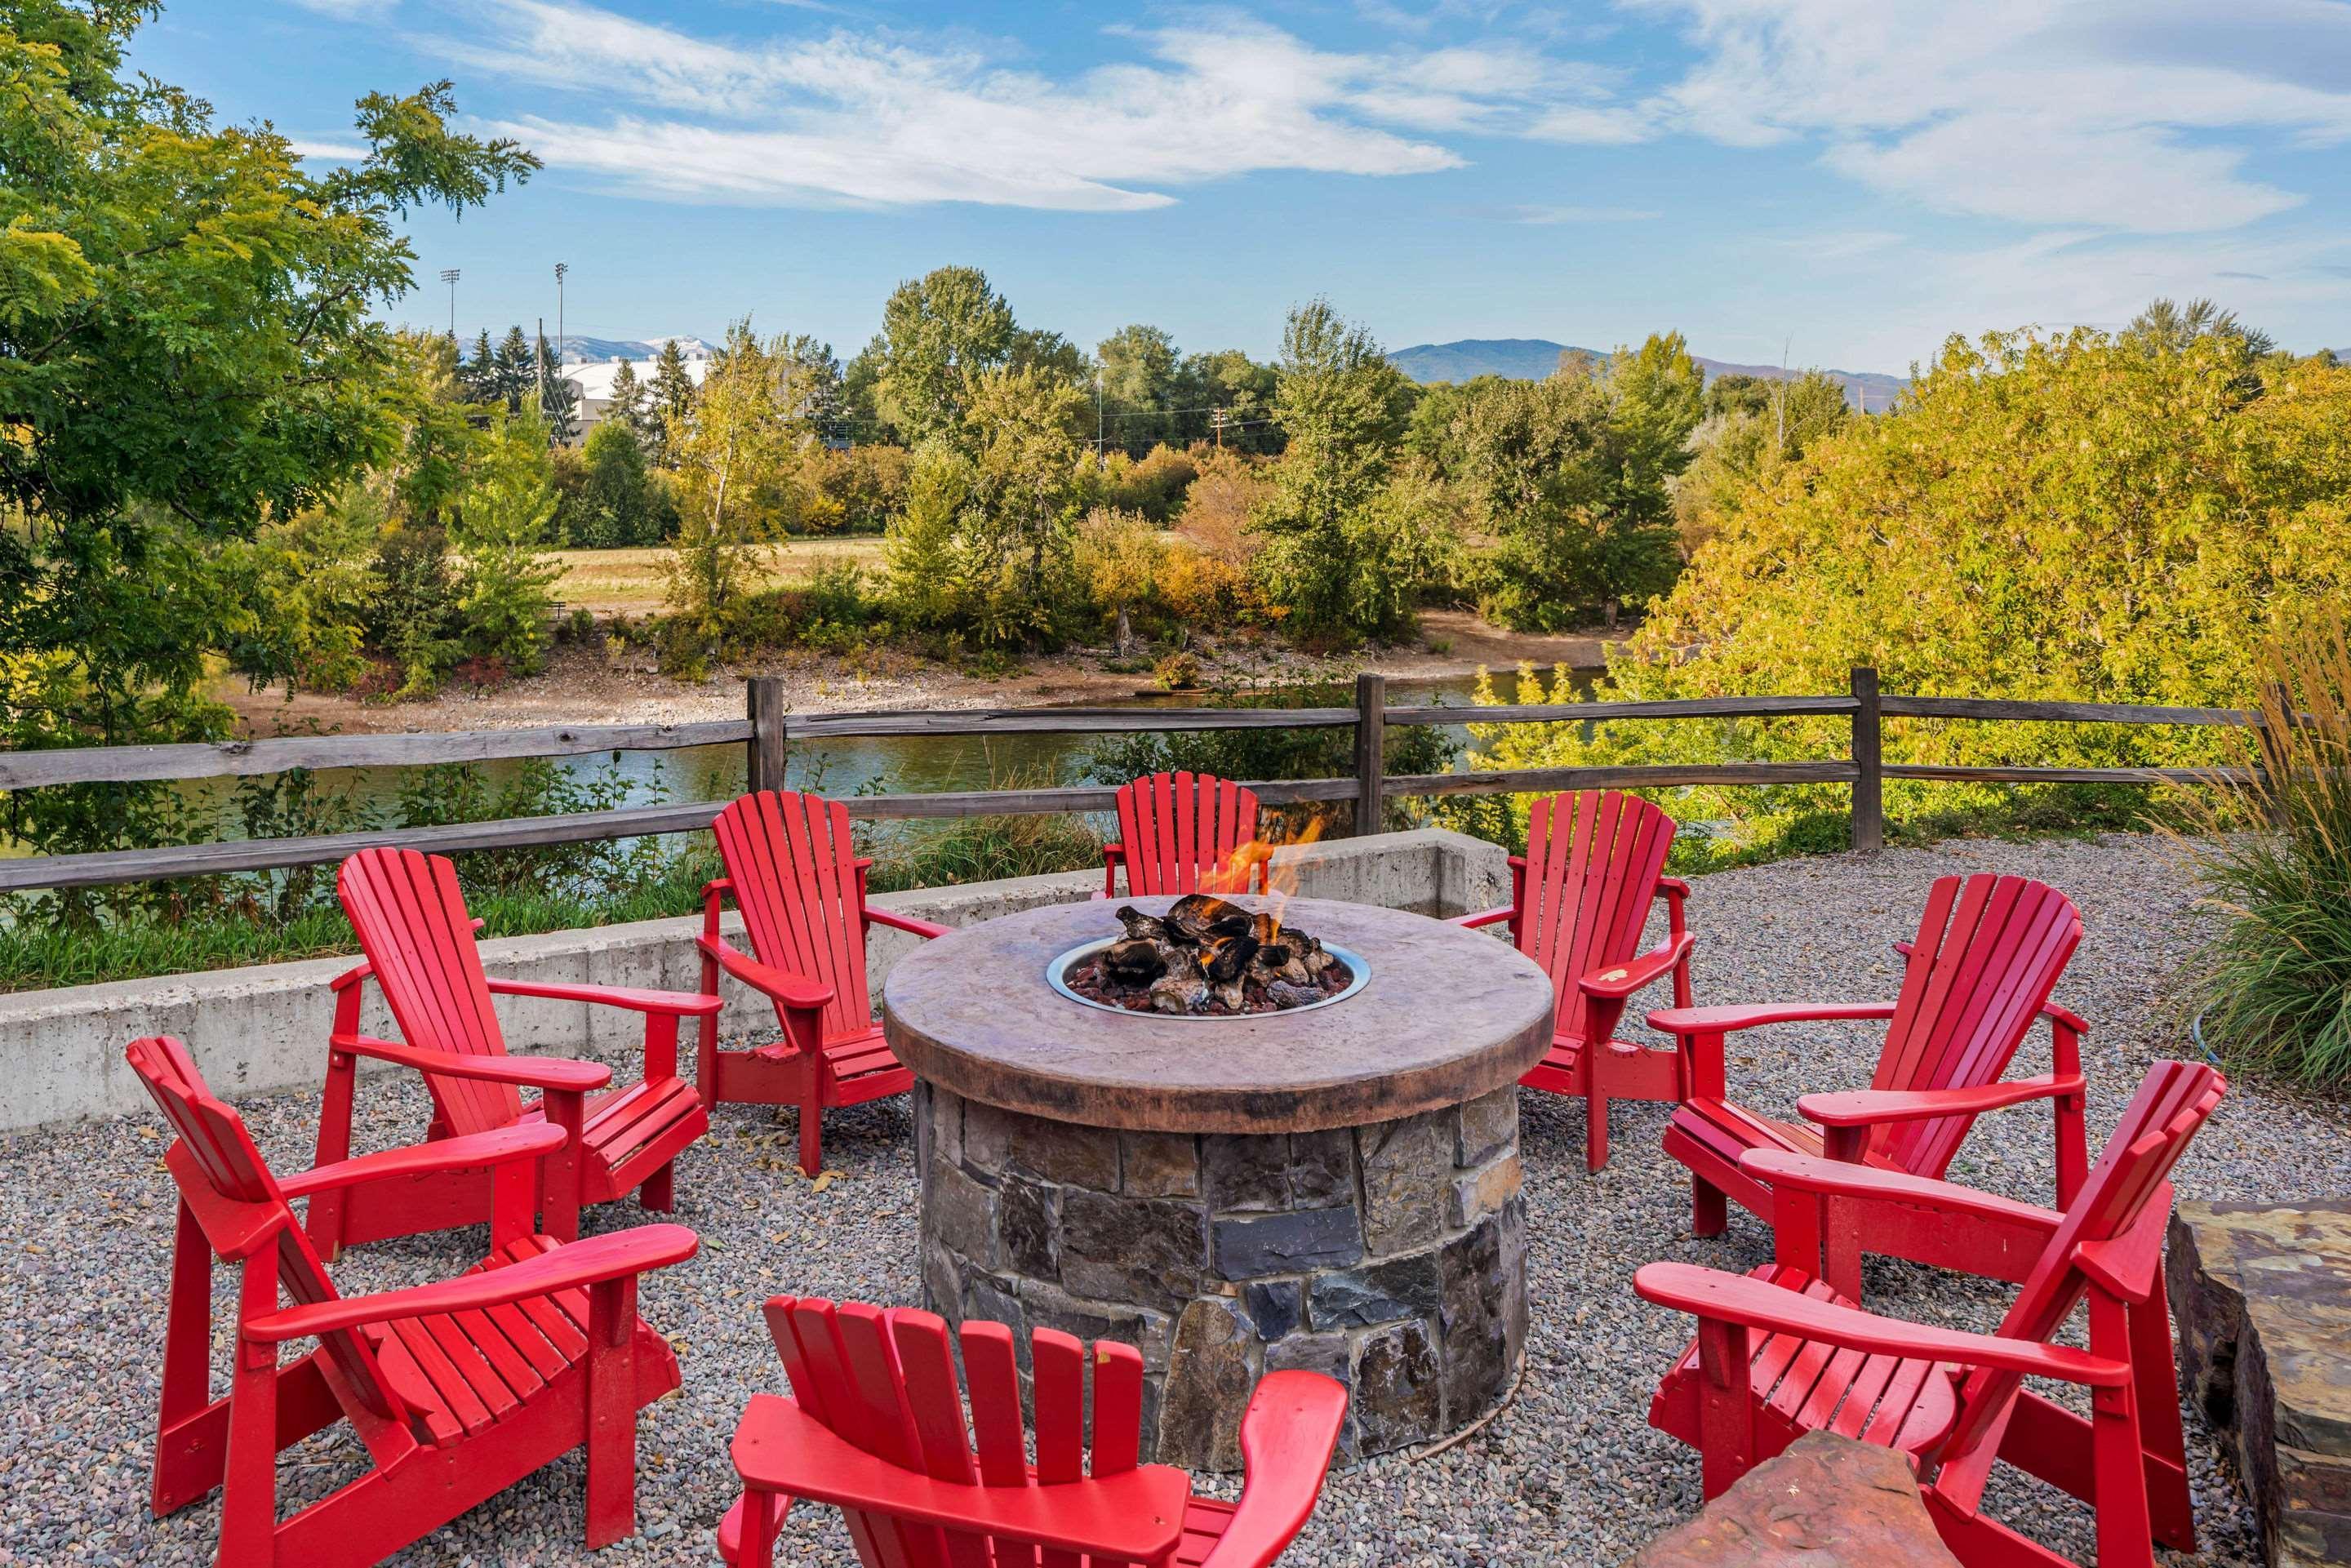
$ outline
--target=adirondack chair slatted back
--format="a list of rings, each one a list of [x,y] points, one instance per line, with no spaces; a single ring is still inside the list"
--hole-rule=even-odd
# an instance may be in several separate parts
[[[2051,1341],[2085,1296],[2091,1283],[2078,1265],[2081,1246],[2116,1239],[2140,1222],[2150,1204],[2167,1192],[2167,1177],[2189,1143],[2226,1093],[2226,1079],[2210,1065],[2158,1061],[2152,1066],[2081,1190],[1996,1332],[2001,1337],[2042,1343]],[[1961,1390],[1960,1418],[1942,1449],[1946,1463],[1958,1458],[1998,1431],[1997,1420],[2021,1385],[2021,1374],[1980,1368],[1970,1375]]]
[[[452,861],[393,847],[361,851],[345,861],[338,874],[338,894],[405,1044],[458,1054],[503,1056],[507,1050]],[[450,1131],[462,1134],[511,1126],[521,1115],[521,1095],[514,1085],[426,1073],[427,1084]]]
[[[1548,971],[1559,998],[1558,1030],[1582,1039],[1590,1005],[1577,983],[1595,968],[1635,957],[1677,828],[1668,815],[1646,800],[1619,792],[1587,790],[1539,799],[1531,806],[1515,944]]]
[[[968,1429],[946,1323],[928,1312],[780,1297],[767,1303],[767,1321],[799,1406],[847,1440],[878,1458],[940,1480],[999,1488],[1029,1486],[1020,1384],[1012,1330],[995,1322],[967,1322],[959,1333],[965,1375],[970,1391]],[[1137,1467],[1144,1379],[1143,1361],[1134,1348],[1104,1341],[1093,1346],[1094,1436],[1090,1469],[1084,1453],[1087,1348],[1070,1335],[1040,1328],[1031,1336],[1036,1482],[1046,1485],[1123,1473]],[[980,1534],[852,1511],[845,1515],[862,1562],[874,1568],[996,1568],[1041,1562],[1041,1568],[1080,1568],[1078,1557]]]
[[[1939,878],[1934,884],[1907,964],[1904,984],[1872,1086],[1881,1091],[1983,1086],[2001,1079],[2054,988],[2082,936],[2083,924],[2071,900],[2046,883],[2022,878],[1982,873]],[[1945,1171],[1974,1119],[1954,1116],[1895,1124],[1874,1134],[1873,1149],[1902,1169],[1937,1177]]]
[[[216,1253],[229,1239],[214,1234],[211,1222],[235,1216],[246,1236],[272,1228],[280,1290],[294,1304],[314,1304],[337,1300],[339,1294],[236,1112],[211,1094],[184,1044],[168,1036],[134,1040],[126,1052],[128,1061],[179,1139],[165,1162]],[[370,1348],[350,1330],[325,1334],[320,1341],[355,1394],[375,1413],[395,1421],[403,1418],[402,1403],[387,1385]]]
[[[1207,885],[1212,892],[1248,892],[1252,868],[1234,865],[1235,852],[1258,837],[1259,801],[1252,790],[1214,776],[1180,771],[1146,776],[1121,787],[1116,793],[1116,809],[1130,896],[1188,894]]]
[[[863,925],[863,888],[845,804],[796,792],[768,790],[742,796],[724,809],[713,823],[717,843],[756,958],[774,967],[831,986],[835,994],[822,1014],[826,1037],[865,1031],[872,1026]]]

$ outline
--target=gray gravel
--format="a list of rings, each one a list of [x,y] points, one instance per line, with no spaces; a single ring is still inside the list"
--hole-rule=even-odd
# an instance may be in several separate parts
[[[1649,1392],[1688,1333],[1687,1321],[1638,1302],[1627,1282],[1638,1263],[1666,1256],[1743,1270],[1769,1258],[1769,1235],[1737,1210],[1729,1236],[1700,1243],[1688,1236],[1684,1174],[1658,1150],[1666,1107],[1618,1106],[1614,1162],[1596,1179],[1583,1173],[1580,1107],[1529,1093],[1525,1119],[1534,1321],[1528,1375],[1514,1404],[1473,1439],[1423,1462],[1390,1458],[1332,1479],[1318,1515],[1285,1561],[1298,1564],[1614,1563],[1698,1505],[1696,1456],[1646,1427]],[[157,1123],[131,1118],[0,1138],[0,1276],[5,1285],[5,1362],[0,1368],[0,1564],[210,1563],[218,1502],[154,1521],[144,1504],[172,1213]],[[756,1309],[778,1290],[899,1303],[918,1301],[911,1124],[903,1101],[830,1115],[826,1148],[842,1178],[815,1194],[791,1164],[791,1119],[732,1106],[681,1168],[679,1218],[705,1238],[699,1259],[647,1281],[642,1310],[681,1346],[686,1386],[642,1418],[641,1534],[593,1559],[610,1566],[715,1562],[707,1533],[734,1492],[726,1441],[749,1392],[783,1385]],[[1889,940],[1910,932],[1929,880],[1946,872],[1995,869],[2043,876],[2076,898],[2089,933],[2058,994],[2095,1026],[2089,1048],[2094,1137],[2110,1125],[2149,1057],[2189,1050],[2162,1007],[2160,988],[2203,929],[2189,878],[2157,841],[2116,835],[2092,842],[1955,843],[1938,849],[1794,862],[1703,878],[1693,897],[1699,1001],[1885,998],[1899,980]],[[2240,1086],[2179,1168],[2181,1191],[2211,1197],[2280,1198],[2351,1189],[2351,1113]],[[576,1457],[554,1466],[395,1559],[412,1564],[579,1563],[582,1473]],[[1731,1071],[1757,1105],[1787,1113],[1797,1092],[1865,1085],[1876,1046],[1868,1030],[1826,1027],[1751,1036]],[[1978,1185],[2046,1203],[2052,1176],[2046,1116],[2028,1110],[1982,1123],[1953,1174]],[[1992,1325],[2005,1294],[1901,1265],[1872,1264],[1867,1285],[1876,1309],[1976,1327]],[[2242,1491],[2200,1426],[2189,1440],[2205,1549],[2196,1563],[2258,1563]],[[479,1231],[362,1249],[337,1270],[346,1291],[376,1290],[455,1272],[483,1241]],[[1993,1490],[1995,1512],[2082,1562],[2093,1556],[2087,1509],[2006,1471]],[[284,1170],[307,1166],[316,1103],[300,1096],[256,1100],[243,1107],[266,1152]],[[403,1143],[424,1120],[421,1088],[390,1078],[362,1090],[362,1146]],[[319,1496],[358,1471],[354,1445],[322,1435],[280,1466],[283,1500]],[[852,1563],[837,1516],[804,1509],[787,1531],[784,1562]],[[634,1208],[610,1206],[591,1217],[591,1230],[637,1223]],[[2045,1040],[2035,1040],[2019,1071],[2045,1066]]]

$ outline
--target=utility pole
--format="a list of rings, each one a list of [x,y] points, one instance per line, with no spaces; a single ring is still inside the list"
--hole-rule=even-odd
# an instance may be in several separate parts
[[[1222,434],[1226,420],[1226,412],[1221,406],[1212,410],[1212,426],[1217,448],[1221,450],[1222,443]]]
[[[440,273],[440,279],[449,286],[450,295],[450,335],[454,343],[455,337],[455,317],[456,286],[461,275],[460,269],[453,267],[443,269]]]
[[[564,282],[569,270],[568,263],[559,261],[554,267],[559,294],[559,330],[555,350],[558,366],[561,366],[564,349]]]

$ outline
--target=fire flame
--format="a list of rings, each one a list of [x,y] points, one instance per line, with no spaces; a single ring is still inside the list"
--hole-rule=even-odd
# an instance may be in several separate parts
[[[1273,935],[1279,936],[1283,911],[1297,887],[1296,852],[1317,841],[1322,833],[1322,821],[1318,817],[1310,820],[1297,836],[1279,842],[1256,838],[1238,847],[1224,862],[1202,878],[1200,891],[1220,894],[1249,893],[1263,867],[1263,891],[1268,898]]]

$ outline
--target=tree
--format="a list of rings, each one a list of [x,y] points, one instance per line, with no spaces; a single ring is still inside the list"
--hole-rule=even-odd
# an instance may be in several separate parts
[[[537,377],[535,393],[551,445],[569,446],[578,436],[576,413],[577,392],[571,381],[563,372],[559,358],[542,333],[537,341]]]
[[[16,0],[0,36],[8,107],[0,122],[0,397],[11,434],[0,446],[0,494],[14,515],[0,541],[0,698],[14,747],[208,737],[226,733],[228,715],[198,694],[206,662],[254,614],[220,546],[326,502],[398,442],[400,353],[378,314],[412,287],[413,254],[398,225],[419,206],[473,207],[538,165],[515,143],[454,134],[449,85],[360,99],[356,120],[369,155],[315,176],[267,125],[216,127],[209,106],[174,87],[122,74],[123,49],[152,7]],[[9,796],[4,822],[12,836],[46,853],[137,843],[163,792],[94,785]]]
[[[697,392],[675,339],[665,340],[655,362],[655,371],[650,385],[650,440],[647,447],[656,463],[666,469],[677,466],[671,447],[671,434],[677,422],[689,418]]]
[[[503,386],[496,353],[485,327],[464,360],[460,373],[460,382],[467,402],[482,405],[504,398]]]
[[[686,669],[716,657],[736,623],[765,544],[780,531],[782,504],[788,501],[771,482],[790,455],[792,440],[786,418],[780,345],[760,342],[747,317],[731,325],[722,351],[714,356],[689,412],[667,414],[667,447],[678,478],[680,525],[670,563],[666,599],[692,652]]]
[[[942,630],[962,618],[966,586],[960,532],[964,511],[971,495],[972,476],[967,462],[945,442],[934,441],[916,448],[912,456],[904,507],[889,523],[883,545],[886,589],[897,617],[919,630]]]
[[[632,361],[623,356],[615,371],[602,423],[612,423],[628,432],[641,455],[652,444],[651,432],[655,421],[645,383],[636,376]]]
[[[1006,363],[1013,350],[1016,328],[1011,308],[989,286],[985,273],[975,267],[946,267],[899,286],[884,303],[883,329],[868,351],[876,361],[874,389],[877,410],[910,445],[938,436],[959,440],[965,435],[964,413],[976,378]]]
[[[1267,542],[1255,565],[1270,599],[1289,607],[1294,623],[1311,635],[1352,639],[1395,630],[1400,625],[1394,595],[1383,589],[1366,597],[1359,589],[1395,580],[1387,551],[1397,543],[1393,514],[1375,520],[1369,508],[1389,478],[1410,403],[1409,385],[1365,329],[1343,319],[1325,299],[1292,309],[1287,320],[1273,412],[1288,442],[1275,471],[1273,491],[1257,510],[1252,523]]]
[[[1731,497],[1710,539],[1612,664],[1601,701],[1839,691],[1852,666],[1876,666],[1886,689],[1909,694],[2236,707],[2255,706],[2262,640],[2322,622],[2351,591],[2351,521],[2343,476],[2351,473],[2351,371],[2304,362],[2260,366],[2261,395],[2241,395],[2241,358],[2231,344],[2206,338],[2168,353],[2084,328],[2053,338],[2019,332],[1953,340],[1890,414],[1849,420]],[[1560,766],[1835,757],[1849,739],[1842,717],[1716,726],[1541,726],[1542,738],[1493,747],[1492,764]],[[2036,765],[2199,767],[2231,760],[2224,736],[2207,727],[2046,725],[2032,741]],[[1813,817],[1844,826],[1843,787],[1761,791],[1699,789],[1667,801],[1677,816],[1740,824],[1713,838],[1750,853]],[[2001,726],[1889,726],[1885,741],[1888,762],[1951,766],[2015,763],[2016,737]],[[2017,810],[2008,787],[1888,781],[1890,816]],[[2138,821],[2146,803],[2032,788],[2023,798],[2066,822]]]
[[[1086,498],[1083,479],[1092,470],[1072,429],[1085,399],[1076,387],[1043,371],[1001,369],[983,373],[973,387],[966,419],[968,446],[976,453],[974,485],[966,533],[967,549],[987,587],[979,632],[990,644],[1030,640],[1049,630],[1051,604],[1049,586],[1067,563],[1073,526]]]
[[[553,586],[563,569],[550,555],[557,496],[550,470],[549,427],[532,407],[519,416],[495,413],[470,466],[451,537],[460,561],[458,607],[468,650],[514,674],[532,674],[544,663]]]
[[[1673,486],[1673,501],[1681,547],[1686,559],[1712,536],[1719,517],[1740,494],[1842,427],[1852,414],[1841,384],[1819,371],[1808,371],[1792,382],[1754,382],[1755,394],[1716,399],[1722,378],[1708,390],[1708,415],[1690,436],[1691,464]]]
[[[1213,441],[1222,448],[1260,455],[1278,453],[1283,444],[1280,428],[1271,416],[1278,375],[1273,367],[1256,362],[1238,349],[1187,355],[1179,368],[1171,395],[1178,408],[1187,411],[1174,419],[1176,438],[1186,441]]]
[[[808,334],[786,335],[778,340],[778,358],[785,384],[787,411],[812,438],[820,434],[839,416],[841,395],[842,370],[830,345]]]
[[[574,530],[572,543],[598,548],[652,545],[660,541],[652,525],[645,458],[626,422],[609,416],[590,430],[581,455],[584,474],[581,490],[582,528]]]
[[[1153,597],[1167,557],[1166,537],[1137,513],[1098,507],[1086,517],[1077,530],[1075,558],[1078,572],[1094,603],[1113,617],[1115,656],[1126,658],[1133,643],[1132,613]]]
[[[393,455],[377,465],[377,472],[390,483],[391,511],[399,518],[438,527],[460,484],[475,439],[468,414],[469,397],[454,360],[454,345],[441,333],[395,333],[394,345],[400,374],[393,382],[389,401],[401,431]]]
[[[1606,622],[1613,628],[1624,601],[1645,599],[1669,587],[1679,566],[1671,520],[1671,484],[1692,461],[1688,438],[1704,414],[1704,380],[1678,331],[1650,336],[1637,351],[1620,348],[1608,365],[1605,381],[1611,436],[1607,482],[1601,501],[1603,526],[1598,542],[1598,585]]]
[[[1179,362],[1173,338],[1164,330],[1142,323],[1126,326],[1097,345],[1096,354],[1103,397],[1112,411],[1122,417],[1115,432],[1122,444],[1138,439],[1177,440],[1173,413]]]
[[[1447,400],[1454,411],[1442,444],[1446,472],[1458,483],[1477,523],[1497,541],[1482,565],[1480,609],[1489,618],[1517,629],[1555,632],[1571,629],[1606,591],[1602,544],[1610,477],[1610,407],[1606,393],[1590,375],[1564,371],[1536,382],[1480,377]]]
[[[538,362],[529,340],[518,324],[511,327],[501,341],[496,356],[497,390],[510,414],[518,414],[539,384]]]

